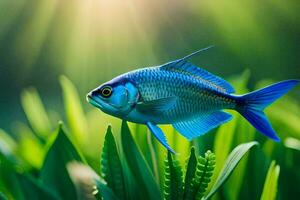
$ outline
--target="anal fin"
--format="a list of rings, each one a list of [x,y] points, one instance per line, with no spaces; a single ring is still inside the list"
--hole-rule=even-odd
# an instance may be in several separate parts
[[[232,115],[222,111],[218,111],[211,113],[202,115],[196,118],[190,120],[184,121],[179,122],[172,124],[173,126],[178,132],[189,140],[191,140],[196,137],[203,135],[212,129],[232,119]]]

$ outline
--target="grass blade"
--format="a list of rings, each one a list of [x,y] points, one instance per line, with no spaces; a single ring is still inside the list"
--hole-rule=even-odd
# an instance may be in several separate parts
[[[57,194],[45,185],[39,181],[30,176],[27,176],[19,175],[18,178],[25,199],[34,199],[53,200],[57,200],[61,199]]]
[[[139,191],[137,191],[141,196],[144,199],[159,199],[161,198],[160,193],[158,186],[150,169],[141,153],[133,139],[128,126],[126,122],[124,120],[122,123],[121,136],[121,140],[124,154],[129,167],[134,177],[139,188]]]
[[[216,156],[216,165],[215,172],[212,178],[212,183],[216,183],[215,182],[219,173],[229,154],[232,147],[232,144],[238,120],[236,119],[237,115],[237,113],[230,113],[233,114],[233,119],[229,122],[221,126],[218,130],[215,137],[214,144],[214,152]]]
[[[241,188],[245,179],[247,167],[248,165],[249,155],[245,155],[232,174],[225,186],[224,193],[225,194],[227,199],[232,200],[239,199],[239,196],[241,192]],[[238,144],[245,143],[251,141],[253,141],[255,137],[255,130],[246,120],[240,119],[243,117],[239,116],[238,117],[239,122],[236,131],[234,144]]]
[[[229,177],[239,162],[243,157],[253,146],[257,145],[259,144],[255,141],[252,142],[241,144],[235,148],[233,150],[228,157],[217,179],[212,188],[208,194],[204,199],[208,199],[212,197],[217,191],[225,182]]]
[[[21,103],[27,118],[31,126],[34,131],[40,138],[44,138],[48,136],[49,133],[51,133],[51,126],[50,121],[43,104],[39,95],[36,89],[34,88],[29,88],[25,90],[24,90],[21,95]]]
[[[193,179],[194,179],[197,165],[197,159],[195,154],[195,150],[192,146],[190,156],[188,162],[187,167],[184,184],[184,192],[183,199],[190,199],[190,198],[193,193],[193,189],[191,188]]]
[[[54,190],[64,199],[76,199],[76,192],[75,187],[71,180],[66,167],[67,163],[75,160],[77,161],[81,161],[83,160],[80,154],[68,137],[62,128],[62,125],[60,125],[57,135],[47,154],[42,168],[40,177],[43,183]]]
[[[15,167],[17,163],[16,162],[12,162],[10,159],[5,157],[5,155],[0,152],[0,192],[1,192],[9,199],[23,199],[23,196],[18,179],[17,180],[17,175]]]
[[[272,200],[276,199],[277,191],[278,180],[280,171],[280,169],[279,165],[276,165],[275,162],[276,161],[272,161],[269,168],[264,185],[263,191],[261,196],[261,200]]]
[[[15,153],[17,146],[17,144],[15,140],[7,133],[4,130],[0,129],[0,153],[1,153],[7,158],[11,160],[12,159],[14,159]]]
[[[285,139],[284,142],[285,147],[296,150],[300,151],[300,140],[297,139],[292,137],[289,137]]]
[[[19,123],[15,123],[14,129],[18,137],[17,139],[18,145],[16,149],[17,151],[17,155],[24,161],[25,161],[23,166],[26,168],[33,168],[40,169],[42,165],[42,163],[44,159],[44,150],[43,145],[41,142],[27,125],[20,122]]]
[[[66,76],[61,76],[60,79],[60,83],[62,87],[63,91],[63,94],[64,104],[67,120],[70,127],[71,133],[74,134],[74,138],[78,144],[82,145],[85,144],[88,132],[88,128],[85,115],[83,110],[79,96],[77,90],[70,80],[65,77]]]

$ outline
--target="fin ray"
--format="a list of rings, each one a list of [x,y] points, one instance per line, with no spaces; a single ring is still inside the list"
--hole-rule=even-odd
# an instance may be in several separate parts
[[[234,93],[235,91],[233,87],[226,81],[218,76],[215,75],[203,69],[198,67],[187,61],[186,62],[186,58],[181,58],[183,59],[176,60],[168,63],[160,67],[163,68],[161,69],[172,71],[176,71],[181,73],[190,75],[197,79],[201,81],[203,81],[210,86],[219,91],[229,93]]]
[[[163,112],[170,109],[171,107],[175,105],[177,98],[178,97],[168,97],[164,98],[158,99],[151,101],[139,102],[136,106],[137,110],[144,113],[158,113]]]
[[[197,118],[191,120],[179,122],[171,125],[173,125],[173,126],[178,132],[189,140],[191,140],[196,137],[203,135],[212,129],[232,119],[232,115],[222,111],[218,111],[208,114],[204,114]]]
[[[198,54],[208,50],[216,46],[213,45],[211,45],[207,47],[196,51],[188,55],[181,59],[186,60]]]
[[[256,128],[258,131],[267,136],[275,141],[280,141],[280,140],[267,117],[263,111],[264,109],[286,93],[300,82],[299,80],[285,80],[287,81],[282,81],[266,87],[252,92],[241,96],[233,96],[233,98],[236,98],[238,102],[238,106],[236,109],[243,117],[249,121],[252,126]]]
[[[175,154],[175,151],[170,147],[164,134],[160,128],[156,125],[150,122],[145,123],[151,132],[160,143],[171,152]]]

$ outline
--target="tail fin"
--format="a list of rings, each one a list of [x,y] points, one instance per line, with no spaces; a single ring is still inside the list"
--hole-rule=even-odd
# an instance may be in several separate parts
[[[246,94],[242,96],[238,97],[238,102],[237,111],[245,118],[259,131],[265,135],[276,141],[280,141],[280,138],[276,134],[263,110],[294,87],[300,80],[287,80],[285,81],[279,82],[269,86],[253,92]]]

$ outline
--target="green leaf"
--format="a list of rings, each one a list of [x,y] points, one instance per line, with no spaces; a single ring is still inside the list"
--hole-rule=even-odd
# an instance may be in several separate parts
[[[51,146],[47,154],[42,168],[40,177],[43,183],[54,190],[64,199],[76,199],[76,193],[74,185],[71,180],[67,171],[66,166],[67,163],[74,160],[81,161],[83,160],[80,154],[70,140],[64,131],[61,124],[54,142]]]
[[[72,180],[74,183],[76,187],[78,196],[77,195],[77,199],[95,199],[95,198],[100,200],[104,199],[105,200],[111,200],[118,199],[114,193],[111,188],[108,187],[106,181],[100,178],[93,169],[88,166],[77,162],[75,161],[68,164],[67,168]]]
[[[25,161],[26,165],[28,165],[28,168],[32,168],[40,169],[42,165],[42,163],[44,159],[44,149],[43,145],[40,140],[36,137],[30,128],[24,123],[19,122],[14,124],[14,128],[16,133],[18,137],[18,141],[17,152],[18,156],[20,156],[23,161]],[[25,167],[25,165],[22,166]]]
[[[7,199],[3,193],[1,191],[0,193],[0,200],[7,200]]]
[[[48,200],[56,200],[61,199],[56,193],[49,188],[47,188],[44,184],[30,176],[19,175],[18,178],[19,182],[25,199],[29,199],[34,200],[34,199],[39,200],[39,199]]]
[[[103,180],[99,179],[100,180],[96,180],[96,186],[97,190],[98,191],[94,192],[94,194],[97,199],[98,200],[118,200],[118,198],[111,189],[112,188],[109,188]],[[97,193],[99,192],[101,196],[100,197]]]
[[[48,136],[49,133],[51,133],[51,124],[43,104],[36,89],[34,88],[29,88],[25,90],[24,90],[21,95],[21,103],[27,118],[30,124],[34,131],[40,138],[44,138]]]
[[[216,156],[216,163],[215,172],[212,178],[212,182],[213,184],[216,180],[218,175],[229,154],[232,147],[232,143],[234,138],[236,127],[238,122],[237,117],[238,113],[230,113],[232,114],[234,119],[227,123],[221,126],[218,130],[215,137],[214,144],[214,152]]]
[[[196,169],[197,165],[197,159],[195,154],[195,150],[193,146],[191,149],[190,156],[188,161],[187,168],[185,176],[184,187],[184,192],[183,199],[192,199],[193,191],[192,187],[192,182],[195,176]]]
[[[63,91],[64,106],[68,123],[71,133],[75,136],[74,138],[77,143],[81,145],[85,143],[87,139],[88,129],[86,119],[77,90],[70,80],[65,77],[66,76],[61,76],[60,79],[60,83],[62,87]]]
[[[17,146],[17,144],[15,140],[7,133],[4,130],[0,129],[0,153],[2,153],[6,158],[10,160],[14,160],[15,153]]]
[[[183,175],[181,167],[178,161],[177,160],[173,160],[172,157],[171,153],[168,151],[167,158],[165,161],[165,174],[164,193],[165,199],[170,200],[179,200],[183,199]]]
[[[132,133],[137,145],[139,145],[141,152],[145,154],[145,153],[149,153],[146,151],[149,151],[149,148],[146,147],[148,146],[147,135],[148,129],[146,125],[138,124],[134,123],[130,123],[128,124],[132,131]],[[150,166],[150,163],[149,164]]]
[[[14,163],[9,160],[0,152],[0,191],[4,193],[8,199],[22,199],[23,197],[21,189],[18,181],[15,167],[15,163]]]
[[[209,150],[205,153],[205,157],[204,158],[200,156],[199,156],[197,165],[197,169],[195,177],[193,181],[193,186],[192,184],[193,189],[194,199],[201,199],[204,195],[211,180],[212,175],[215,168],[216,160],[215,154]]]
[[[232,174],[230,178],[224,187],[224,196],[228,199],[233,200],[238,199],[240,194],[243,183],[245,179],[245,176],[247,172],[248,161],[249,159],[249,155],[245,155]],[[255,130],[246,120],[242,119],[241,120],[242,116],[238,116],[238,125],[236,129],[235,138],[234,144],[239,144],[251,141],[253,141],[255,137]],[[238,134],[241,133],[243,134]]]
[[[238,145],[237,147],[233,149],[233,150],[228,157],[217,179],[212,188],[208,194],[204,199],[208,199],[212,197],[217,191],[225,182],[229,177],[239,162],[243,157],[253,146],[258,145],[258,142],[254,141],[252,142],[246,143]]]
[[[287,137],[284,141],[284,143],[285,147],[296,150],[300,151],[300,140],[297,139],[292,137]]]
[[[239,137],[237,133],[240,133],[240,131],[237,131],[237,127],[240,122],[241,118],[237,112],[231,112],[229,113],[233,115],[233,119],[229,122],[221,126],[218,130],[215,137],[214,144],[214,152],[216,156],[216,163],[215,172],[213,175],[212,179],[212,183],[216,183],[215,182],[220,171],[225,162],[225,161],[228,156],[233,145],[234,139],[237,137]],[[249,70],[245,70],[244,72],[236,77],[231,81],[232,85],[234,85],[237,92],[242,93],[248,92],[247,91],[247,84],[249,80],[250,75],[250,71]],[[213,187],[210,184],[209,188]]]
[[[122,122],[121,136],[121,140],[124,154],[130,170],[131,170],[132,174],[135,179],[138,186],[138,191],[137,191],[140,195],[146,199],[160,199],[161,197],[160,192],[158,186],[150,169],[140,151],[135,143],[133,139],[126,121]]]
[[[272,161],[269,168],[264,185],[263,191],[261,196],[261,200],[272,200],[276,199],[277,191],[278,180],[280,171],[280,169],[279,165],[276,165],[275,162],[276,161]]]
[[[249,69],[244,70],[241,74],[234,76],[234,78],[229,80],[232,85],[234,85],[234,87],[237,93],[242,94],[248,92],[247,85],[249,81],[250,77],[251,74]]]
[[[137,145],[138,147],[139,145],[140,150],[148,164],[157,182],[161,181],[160,180],[158,165],[158,160],[157,151],[155,151],[155,147],[152,140],[152,135],[148,129],[146,125],[133,123],[128,123],[129,128],[132,130],[132,135]]]
[[[102,175],[105,180],[107,183],[108,187],[110,187],[118,197],[123,199],[126,197],[126,193],[124,183],[123,171],[116,143],[113,135],[111,130],[111,126],[108,126],[104,144],[101,157],[101,169]]]

